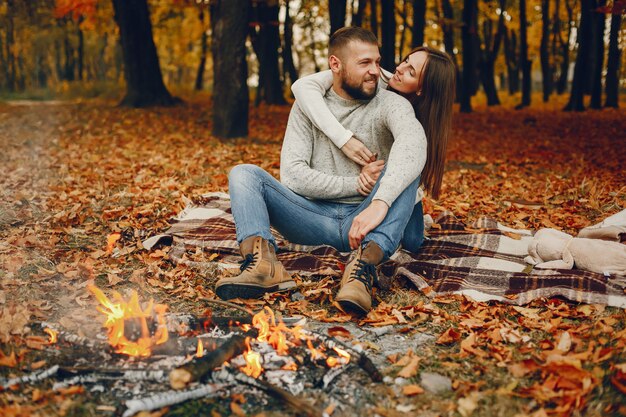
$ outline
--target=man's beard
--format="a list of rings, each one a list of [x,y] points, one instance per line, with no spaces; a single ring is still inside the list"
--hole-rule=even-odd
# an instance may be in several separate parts
[[[359,85],[352,85],[348,83],[347,78],[344,72],[342,79],[342,84],[341,86],[344,91],[353,98],[359,100],[368,100],[372,98],[376,95],[377,91],[377,79],[374,79],[375,82],[374,87],[371,92],[367,92],[363,87],[363,82]]]

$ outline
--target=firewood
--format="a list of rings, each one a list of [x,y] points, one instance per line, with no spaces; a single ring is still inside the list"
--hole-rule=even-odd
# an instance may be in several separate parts
[[[126,410],[121,417],[130,417],[142,411],[151,411],[190,400],[210,396],[214,396],[224,387],[223,385],[209,384],[207,385],[202,385],[194,389],[182,391],[176,390],[158,393],[148,397],[129,400],[125,402]]]
[[[270,396],[282,402],[294,410],[297,415],[301,415],[309,417],[321,417],[323,413],[313,407],[307,402],[298,398],[287,391],[281,388],[275,386],[266,381],[246,375],[232,368],[224,369],[218,374],[213,375],[213,381],[223,381],[227,382],[233,379],[238,382],[254,387],[266,393]]]
[[[180,389],[185,387],[192,382],[200,381],[209,375],[212,370],[244,352],[246,347],[245,342],[246,335],[234,334],[219,347],[201,357],[197,357],[186,364],[179,367],[171,371],[169,376],[171,388]]]
[[[36,382],[46,379],[51,376],[55,375],[59,370],[59,365],[55,365],[50,368],[42,371],[37,371],[20,377],[12,378],[8,380],[0,385],[0,389],[5,390],[12,386]]]
[[[303,332],[314,336],[322,340],[327,347],[332,349],[334,346],[339,345],[343,349],[348,351],[351,355],[350,361],[352,362],[355,358],[358,366],[367,373],[374,382],[382,382],[382,375],[380,372],[371,360],[365,353],[357,351],[356,349],[336,339],[314,331],[304,330]]]

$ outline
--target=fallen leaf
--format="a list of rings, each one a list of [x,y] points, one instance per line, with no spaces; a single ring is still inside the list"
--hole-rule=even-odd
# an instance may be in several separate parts
[[[456,342],[461,339],[461,333],[455,329],[454,328],[450,328],[440,335],[436,342],[438,344],[448,344]]]
[[[417,374],[420,358],[416,356],[413,356],[410,361],[398,374],[399,377],[407,378],[411,378]]]
[[[410,385],[405,385],[403,388],[403,394],[407,396],[413,396],[415,395],[424,393],[424,389],[418,385],[414,384],[408,384]]]

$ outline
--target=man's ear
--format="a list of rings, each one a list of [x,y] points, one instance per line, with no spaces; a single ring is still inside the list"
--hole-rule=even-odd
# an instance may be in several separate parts
[[[329,67],[333,73],[339,73],[341,70],[341,64],[342,66],[340,59],[335,55],[330,55],[328,59],[329,65]]]

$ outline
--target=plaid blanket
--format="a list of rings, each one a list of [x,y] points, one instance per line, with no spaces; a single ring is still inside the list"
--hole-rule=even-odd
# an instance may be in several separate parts
[[[534,269],[523,261],[533,233],[527,230],[511,229],[489,218],[482,218],[467,226],[449,213],[445,213],[433,224],[420,252],[416,254],[399,249],[391,259],[380,267],[380,273],[389,279],[405,278],[426,294],[433,296],[448,294],[462,294],[478,301],[492,300],[521,305],[538,298],[560,296],[575,302],[594,303],[626,308],[626,277],[611,276],[579,270],[550,270]],[[202,267],[217,264],[221,268],[233,268],[241,261],[236,240],[234,221],[231,213],[229,195],[224,193],[211,193],[202,197],[199,204],[189,204],[172,222],[172,226],[163,234],[149,238],[144,243],[145,249],[152,249],[158,244],[172,245],[169,255],[175,262]],[[329,246],[308,246],[291,244],[273,230],[279,249],[277,255],[288,271],[305,276],[340,276],[342,266],[347,260],[349,253],[341,253]]]

